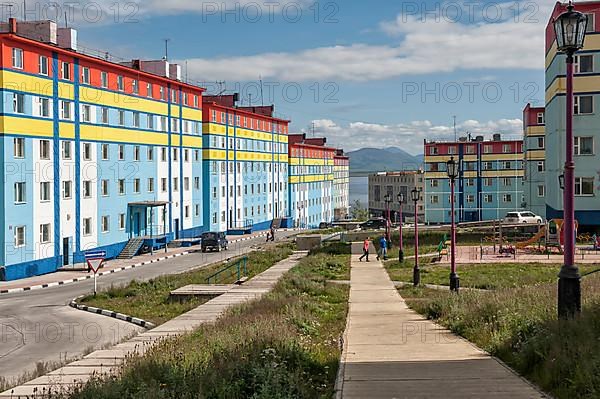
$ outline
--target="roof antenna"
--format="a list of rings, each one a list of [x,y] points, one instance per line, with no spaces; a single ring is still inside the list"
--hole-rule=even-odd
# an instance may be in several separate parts
[[[68,28],[68,25],[67,12],[64,13],[65,17],[65,28]]]
[[[26,3],[26,0],[23,0],[23,20],[26,21],[27,21]]]
[[[171,39],[167,38],[163,39],[165,43],[165,51],[164,60],[168,62],[168,43],[169,43]]]
[[[264,100],[263,87],[263,83],[262,76],[259,75],[260,87],[261,102],[261,106],[264,106]]]
[[[249,106],[252,107],[252,94],[250,93],[248,94],[249,100]]]
[[[454,134],[454,140],[456,143],[457,139],[457,135],[456,122],[456,116],[453,116]]]

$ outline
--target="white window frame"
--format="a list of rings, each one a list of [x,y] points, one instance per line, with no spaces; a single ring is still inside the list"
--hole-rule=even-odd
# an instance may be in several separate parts
[[[575,196],[584,197],[590,197],[594,196],[595,188],[595,178],[593,177],[576,177],[575,180]],[[591,193],[582,193],[583,184],[584,180],[588,181],[588,184],[591,179],[591,183],[592,191]]]
[[[21,71],[24,67],[24,53],[23,49],[15,47],[13,48],[12,49],[12,67],[17,69],[21,69]]]
[[[595,144],[594,137],[592,136],[577,136],[575,137],[574,138],[574,155],[579,156],[593,156],[595,153]],[[585,139],[591,139],[591,144],[592,152],[589,154],[582,154],[581,151],[582,145],[582,140],[584,140]]]
[[[25,247],[26,245],[26,226],[16,226],[14,230],[14,247],[17,248]]]
[[[574,115],[589,115],[594,114],[594,96],[592,95],[577,95],[575,96],[574,97],[574,109],[573,111]],[[581,112],[580,109],[580,98],[584,98],[582,97],[587,97],[591,98],[591,112]]]

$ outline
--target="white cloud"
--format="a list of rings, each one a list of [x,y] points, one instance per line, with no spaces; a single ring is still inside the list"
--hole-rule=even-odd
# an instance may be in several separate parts
[[[548,4],[541,5],[531,20],[526,20],[525,1],[519,3],[523,14],[518,18],[505,12],[500,22],[490,23],[481,18],[470,24],[454,22],[447,18],[424,20],[415,16],[399,15],[395,20],[382,23],[380,28],[399,42],[395,45],[375,45],[358,43],[346,46],[333,46],[308,49],[296,52],[271,52],[247,56],[237,56],[214,58],[198,58],[188,60],[190,74],[201,80],[215,80],[224,79],[240,81],[255,79],[260,75],[266,78],[287,81],[315,81],[332,80],[361,81],[380,80],[404,76],[452,72],[462,70],[526,69],[544,70],[544,37],[545,27],[551,8]],[[514,2],[501,3],[503,9],[516,6]]]
[[[423,140],[454,140],[454,127],[447,125],[435,125],[430,121],[426,120],[386,125],[366,122],[352,122],[342,126],[331,120],[322,119],[313,121],[315,128],[315,135],[327,137],[328,144],[334,146],[342,148],[348,151],[369,147],[374,148],[399,147],[412,154],[423,154]],[[483,122],[475,120],[467,120],[457,124],[458,137],[469,134],[474,137],[478,135],[483,135],[487,137],[494,133],[501,133],[507,138],[520,138],[522,134],[522,121],[518,119],[499,119],[499,120]],[[310,137],[311,133],[304,131]]]

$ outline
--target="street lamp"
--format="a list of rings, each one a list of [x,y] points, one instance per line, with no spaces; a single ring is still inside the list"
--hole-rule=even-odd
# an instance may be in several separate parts
[[[392,197],[389,193],[385,195],[384,199],[386,206],[386,239],[389,244],[390,241],[390,222],[391,224],[390,217],[390,205],[392,202]]]
[[[450,285],[450,290],[458,292],[459,290],[459,278],[456,272],[456,260],[455,256],[456,238],[455,213],[455,202],[454,198],[455,194],[455,181],[459,173],[459,165],[452,155],[450,160],[447,163],[447,172],[450,182],[451,192],[450,196],[451,208],[451,262]]]
[[[559,274],[558,293],[558,313],[560,318],[567,318],[572,317],[581,312],[581,276],[578,268],[575,264],[575,223],[574,200],[575,179],[574,172],[575,166],[573,156],[574,149],[573,128],[573,71],[574,53],[583,48],[587,24],[587,16],[574,10],[571,0],[567,7],[567,11],[563,13],[553,21],[558,51],[566,54],[566,157],[564,171],[564,224],[565,228],[564,237],[565,248],[564,253],[564,263]]]
[[[418,286],[420,283],[420,274],[418,254],[418,244],[419,246],[418,237],[418,209],[417,204],[420,200],[420,191],[415,187],[411,192],[411,199],[413,200],[415,208],[414,215],[414,235],[415,235],[414,239],[415,245],[415,262],[413,272],[413,282],[414,286]]]
[[[401,264],[404,260],[403,241],[403,204],[405,201],[404,194],[400,193],[397,195],[397,199],[399,204],[399,221],[400,219],[399,226],[399,261]]]

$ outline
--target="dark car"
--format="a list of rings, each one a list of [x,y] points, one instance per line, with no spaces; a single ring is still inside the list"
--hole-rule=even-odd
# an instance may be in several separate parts
[[[362,230],[375,229],[382,229],[386,228],[386,220],[382,218],[374,218],[376,219],[371,219],[366,222],[360,224],[359,226]]]
[[[222,250],[227,250],[228,242],[225,233],[219,232],[206,232],[201,235],[201,248],[202,252],[206,252],[207,250],[211,250],[219,252]]]
[[[332,227],[332,224],[327,222],[321,222],[319,225],[319,229],[328,229]]]

